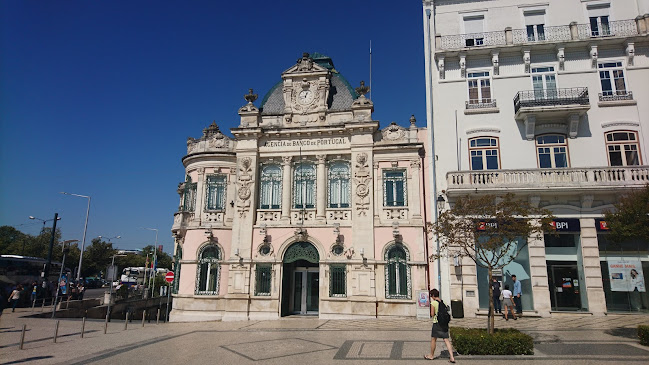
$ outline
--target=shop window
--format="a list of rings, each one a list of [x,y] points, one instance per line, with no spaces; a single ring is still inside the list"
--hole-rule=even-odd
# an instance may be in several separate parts
[[[293,200],[295,209],[310,209],[315,207],[316,193],[316,165],[308,162],[300,162],[295,165],[294,176],[294,181]]]
[[[203,295],[217,295],[219,288],[219,273],[220,269],[219,264],[221,257],[221,253],[219,249],[216,245],[210,244],[203,247],[199,253],[196,291],[196,294]]]
[[[350,166],[348,162],[342,161],[334,161],[329,166],[329,177],[328,175],[329,189],[328,194],[329,208],[350,208]]]
[[[616,131],[612,132],[606,133],[606,144],[610,166],[627,166],[640,165],[639,148],[637,132],[625,131]]]
[[[536,137],[537,154],[539,166],[541,168],[561,168],[568,167],[568,148],[565,136],[559,135],[544,135]]]
[[[406,195],[406,174],[405,170],[388,170],[383,172],[384,206],[388,207],[395,206],[407,206]]]
[[[337,264],[335,265],[330,265],[330,281],[329,285],[330,293],[330,297],[346,297],[346,266],[343,264]]]
[[[386,256],[386,298],[391,299],[410,299],[410,268],[407,262],[407,253],[401,246],[395,245],[387,251]]]
[[[480,137],[469,140],[469,146],[471,170],[488,170],[499,169],[499,149],[498,138],[488,137]]]
[[[260,209],[281,209],[282,185],[282,171],[279,165],[272,164],[263,166],[261,173],[260,186]]]
[[[222,175],[208,175],[206,181],[207,188],[206,201],[206,205],[205,209],[208,211],[215,210],[221,210],[225,209],[226,189],[226,177]]]
[[[270,264],[257,264],[255,274],[255,295],[260,296],[270,296],[271,292],[271,287],[272,279],[271,281],[272,273],[272,268]]]

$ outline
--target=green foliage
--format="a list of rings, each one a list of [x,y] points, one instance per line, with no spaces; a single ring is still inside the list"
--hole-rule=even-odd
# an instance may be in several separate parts
[[[496,329],[494,334],[490,335],[486,329],[464,328],[450,328],[450,335],[452,339],[453,345],[458,352],[463,355],[533,355],[533,338],[515,329]]]
[[[103,241],[99,238],[94,238],[91,242],[91,244],[86,247],[84,254],[84,260],[82,270],[82,274],[84,277],[89,276],[96,276],[105,271],[107,267],[111,264],[112,257],[117,251],[112,247],[112,243]]]
[[[615,212],[606,212],[605,217],[606,221],[611,232],[609,238],[614,242],[620,242],[640,239],[646,242],[649,241],[649,184],[642,189],[634,191],[621,197],[615,205]]]
[[[638,335],[640,342],[640,344],[647,346],[649,346],[649,325],[639,325],[638,328]]]

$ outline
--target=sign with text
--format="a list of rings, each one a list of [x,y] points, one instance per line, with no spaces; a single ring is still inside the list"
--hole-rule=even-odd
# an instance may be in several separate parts
[[[286,149],[296,149],[300,148],[307,149],[333,148],[340,147],[349,147],[349,139],[345,137],[329,137],[327,138],[314,138],[304,139],[282,140],[268,140],[261,143],[260,148],[281,150]]]
[[[635,291],[642,292],[646,292],[644,278],[641,261],[613,260],[609,260],[608,263],[609,275],[611,291],[618,291],[631,292]]]
[[[580,223],[579,219],[556,219],[549,223],[556,231],[561,232],[580,232]]]

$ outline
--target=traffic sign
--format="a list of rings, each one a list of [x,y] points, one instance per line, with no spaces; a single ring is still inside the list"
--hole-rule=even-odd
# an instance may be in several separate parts
[[[166,281],[170,283],[172,283],[174,280],[174,272],[170,271],[166,274],[165,279]]]

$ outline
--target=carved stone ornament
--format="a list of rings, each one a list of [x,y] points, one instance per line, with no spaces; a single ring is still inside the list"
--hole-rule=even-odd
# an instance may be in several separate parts
[[[238,110],[239,114],[246,113],[255,112],[259,112],[259,110],[253,103],[257,100],[258,96],[258,94],[253,94],[253,90],[251,87],[248,94],[244,95],[244,99],[249,102]]]
[[[245,217],[250,208],[251,202],[250,204],[251,191],[250,187],[253,182],[253,178],[252,161],[250,157],[245,157],[241,159],[239,170],[239,175],[237,183],[238,187],[237,195],[238,195],[237,209],[239,213],[240,217]]]
[[[633,42],[629,42],[628,44],[627,42],[625,53],[626,51],[627,59],[627,66],[633,66],[634,64],[635,47]]]
[[[355,88],[356,93],[360,95],[359,96],[356,100],[353,101],[352,106],[357,107],[373,108],[373,104],[371,100],[367,98],[366,99],[365,93],[366,94],[370,91],[369,87],[365,85],[364,81],[361,81],[359,87]]]
[[[385,128],[382,132],[383,139],[389,141],[395,141],[407,139],[406,129],[398,125],[393,121],[390,125]]]
[[[495,75],[499,75],[499,52],[497,51],[492,51],[492,58],[493,74]]]
[[[598,50],[596,45],[591,45],[590,48],[590,52],[589,52],[591,60],[591,67],[595,69],[597,68],[598,54]]]
[[[466,77],[466,54],[461,53],[459,57],[460,57],[459,65],[460,67],[461,77],[464,78]]]
[[[214,120],[208,127],[203,130],[203,135],[200,139],[196,139],[189,137],[187,141],[187,153],[190,154],[196,152],[215,150],[230,149],[232,146],[232,140],[221,132]]]
[[[525,49],[521,52],[523,52],[523,62],[525,66],[525,73],[530,73],[531,67],[531,50],[529,49]]]
[[[565,68],[565,50],[563,47],[559,47],[558,49],[557,47],[557,59],[559,63],[559,70],[564,70]]]
[[[371,182],[371,175],[367,159],[367,153],[359,153],[356,158],[355,172],[354,175],[356,186],[355,191],[357,199],[356,200],[356,209],[359,216],[365,216],[369,207],[369,191],[370,193],[369,185]]]
[[[297,228],[294,232],[295,239],[298,241],[306,241],[308,238],[308,233],[306,229],[301,227],[299,228]]]
[[[313,60],[307,52],[304,52],[301,58],[296,61],[298,66],[296,71],[309,71],[313,70],[314,61]]]
[[[318,80],[309,81],[305,78],[300,82],[295,84],[291,91],[291,103],[293,112],[303,115],[316,110],[320,102],[321,93],[318,89]]]
[[[439,77],[441,80],[445,79],[445,60],[444,56],[438,56],[438,61]]]

